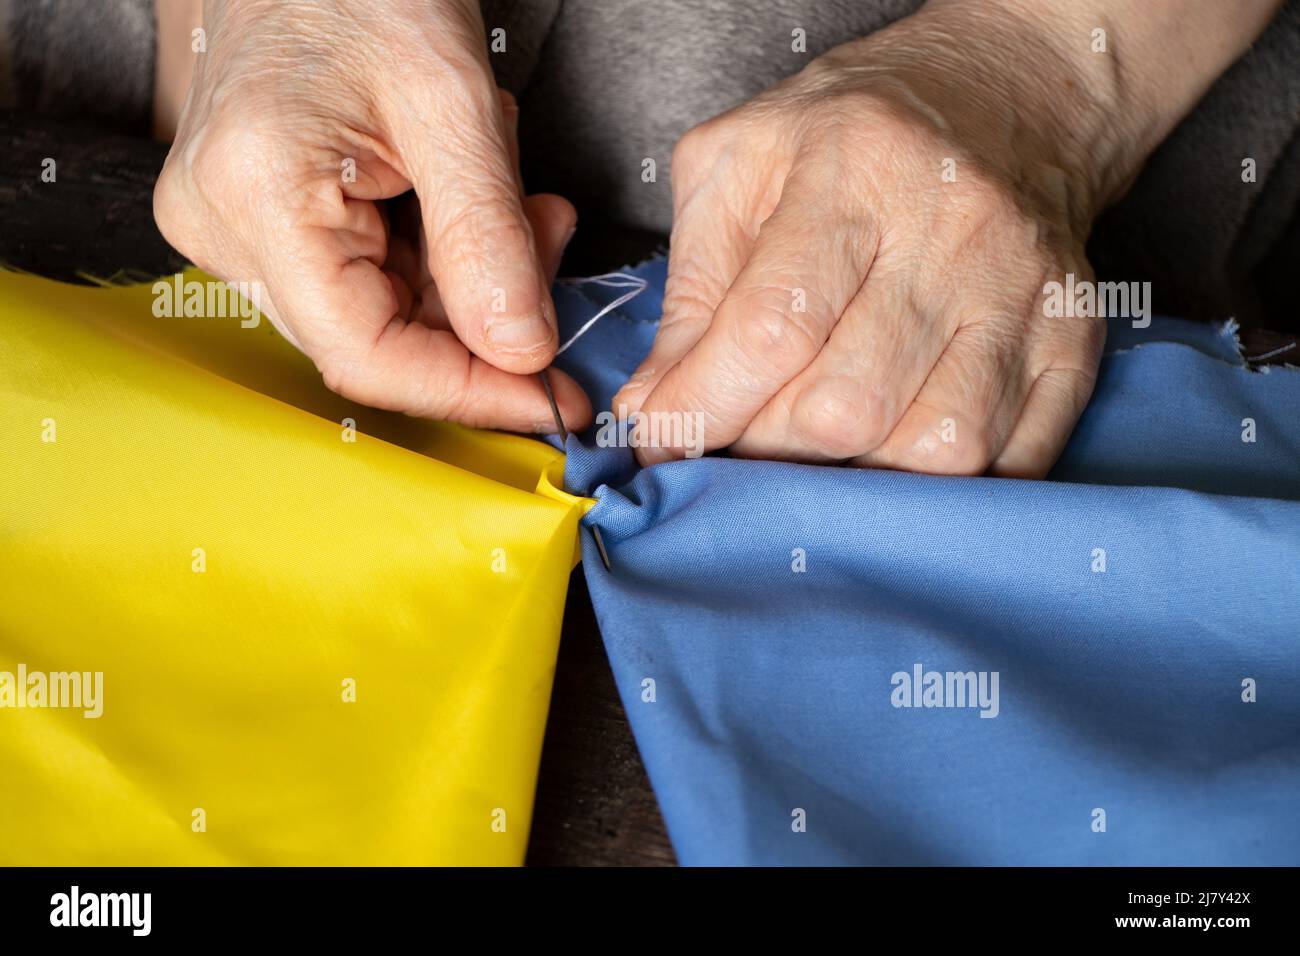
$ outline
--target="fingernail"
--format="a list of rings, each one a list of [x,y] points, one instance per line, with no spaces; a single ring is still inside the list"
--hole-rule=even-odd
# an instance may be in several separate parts
[[[540,351],[550,346],[555,336],[554,328],[542,318],[534,317],[489,320],[485,329],[485,338],[489,345],[494,349],[504,353],[521,354]]]

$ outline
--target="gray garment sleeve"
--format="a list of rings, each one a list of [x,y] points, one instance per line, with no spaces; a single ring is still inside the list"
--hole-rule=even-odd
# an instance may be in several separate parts
[[[482,0],[481,7],[491,63],[499,86],[518,96],[526,85],[538,63],[544,43],[560,10],[561,0]],[[503,43],[504,50],[495,49]],[[494,37],[496,30],[503,31]]]
[[[113,127],[143,133],[150,131],[156,56],[155,0],[0,0],[0,108],[18,108],[70,119],[94,119]],[[494,30],[501,29],[504,49],[490,54],[498,84],[516,94],[523,88],[536,65],[543,44],[562,0],[481,0],[490,49]]]
[[[1191,318],[1235,317],[1246,323],[1299,328],[1291,285],[1300,254],[1300,0],[1288,0],[1252,48],[1215,82],[1201,101],[1153,153],[1127,195],[1098,220],[1087,251],[1102,278],[1150,280],[1159,311]],[[1244,165],[1249,159],[1254,175],[1246,177]]]
[[[521,101],[520,135],[528,190],[559,193],[574,202],[584,225],[574,243],[613,225],[667,236],[671,225],[671,150],[688,128],[743,102],[806,65],[810,58],[841,42],[873,32],[914,11],[921,0],[691,0],[565,0]],[[1212,86],[1203,99],[1151,156],[1129,193],[1098,221],[1087,251],[1101,279],[1151,282],[1157,311],[1194,318],[1228,317],[1274,326],[1297,323],[1293,283],[1300,257],[1300,0],[1287,0],[1253,47]],[[788,40],[794,26],[806,28],[807,54],[793,55]],[[646,159],[656,161],[658,178],[648,183],[640,176]],[[1254,160],[1254,179],[1243,181],[1243,161]]]
[[[142,133],[150,131],[156,54],[154,0],[0,0],[0,107],[18,108],[63,118],[96,120],[105,125]]]

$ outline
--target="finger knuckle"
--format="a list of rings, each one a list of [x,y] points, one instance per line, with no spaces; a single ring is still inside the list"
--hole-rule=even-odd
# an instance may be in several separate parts
[[[718,118],[714,118],[691,128],[678,139],[671,152],[671,164],[673,169],[690,165],[709,151],[712,143],[716,141],[723,124]]]
[[[179,175],[175,166],[169,163],[163,169],[157,181],[153,194],[153,215],[159,230],[168,243],[186,255],[193,252],[194,242],[190,227],[194,219],[190,209],[189,195],[179,181]]]
[[[1039,240],[1038,224],[1026,215],[1013,194],[1005,185],[976,168],[970,171],[956,182],[947,184],[944,194],[948,199],[948,208],[955,224],[960,226],[967,232],[986,237],[1000,247],[1010,247],[1019,250],[1038,248]]]
[[[799,320],[783,306],[788,294],[780,292],[750,297],[736,304],[736,308],[743,310],[740,319],[736,324],[736,348],[753,365],[761,367],[781,368],[790,364],[791,359],[815,353],[819,343],[807,323]]]
[[[1040,330],[1031,343],[1032,362],[1027,364],[1030,369],[1040,374],[1048,369],[1064,369],[1075,371],[1090,380],[1095,377],[1108,334],[1106,319],[1097,317],[1077,317],[1037,326]]]
[[[531,232],[522,219],[516,203],[502,195],[490,195],[464,204],[448,219],[442,232],[439,254],[456,265],[470,265],[501,256],[518,256],[530,248]]]
[[[422,364],[414,393],[406,396],[400,410],[412,416],[437,420],[453,420],[472,427],[498,425],[473,397],[489,393],[482,377],[487,367],[476,363],[470,353],[462,348],[451,349],[439,348],[435,357]]]
[[[665,287],[661,328],[670,326],[689,316],[711,317],[725,289],[703,275],[695,273],[683,274],[679,272],[669,276]]]
[[[277,185],[277,176],[284,170],[284,157],[288,150],[271,140],[263,131],[218,120],[204,130],[197,141],[186,150],[189,179],[198,195],[213,208],[225,208],[233,199],[246,198],[265,187]]]
[[[408,411],[413,415],[424,418],[456,421],[471,427],[489,424],[476,410],[475,406],[467,400],[469,389],[467,375],[456,381],[446,374],[446,370],[430,371],[421,387],[419,404]]]
[[[881,405],[866,386],[845,381],[823,383],[809,396],[797,403],[792,418],[792,424],[814,448],[834,458],[848,458],[870,450],[880,429]]]
[[[256,134],[219,127],[202,131],[197,141],[175,147],[156,183],[153,200],[155,220],[166,240],[193,260],[217,249],[228,249],[253,224],[261,221],[266,201],[280,189],[272,170],[278,168],[274,152]]]
[[[994,443],[991,435],[983,428],[958,426],[951,441],[946,440],[941,434],[940,440],[932,445],[926,470],[934,473],[958,476],[974,476],[982,474],[987,468],[993,457]]]
[[[763,134],[750,110],[743,108],[716,116],[689,129],[674,144],[670,157],[670,172],[675,189],[681,189],[703,181],[711,169],[735,168],[743,155],[751,150]]]

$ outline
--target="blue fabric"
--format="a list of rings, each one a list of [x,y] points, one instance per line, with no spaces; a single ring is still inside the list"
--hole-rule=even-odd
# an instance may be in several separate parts
[[[1300,851],[1300,371],[1244,369],[1230,331],[1157,318],[1147,330],[1117,329],[1092,402],[1049,482],[955,478],[705,457],[637,471],[629,451],[570,439],[567,484],[600,499],[585,521],[601,529],[613,572],[585,548],[585,571],[617,684],[679,858],[684,864],[1298,864]],[[664,263],[640,266],[652,289],[596,326],[559,363],[585,386],[601,409],[650,346],[660,308]],[[998,674],[997,717],[984,718],[979,707],[901,707],[898,674],[911,674],[925,671]],[[563,331],[579,326],[611,293],[563,286],[557,293]],[[1242,442],[1242,419],[1254,418],[1257,441]],[[1256,701],[1243,701],[1245,680],[1254,680]]]

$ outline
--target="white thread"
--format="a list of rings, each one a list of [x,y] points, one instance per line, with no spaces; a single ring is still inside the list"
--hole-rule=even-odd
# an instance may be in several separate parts
[[[1247,357],[1247,361],[1258,362],[1272,358],[1285,353],[1296,347],[1297,343],[1293,342],[1288,345],[1282,347],[1260,355],[1252,357]]]
[[[590,277],[559,279],[560,283],[572,285],[594,284],[609,288],[630,290],[604,307],[577,330],[556,352],[557,356],[563,353],[596,324],[598,320],[637,296],[647,288],[649,281],[640,277],[618,272],[613,272]]]

